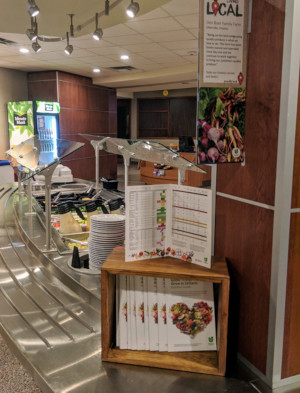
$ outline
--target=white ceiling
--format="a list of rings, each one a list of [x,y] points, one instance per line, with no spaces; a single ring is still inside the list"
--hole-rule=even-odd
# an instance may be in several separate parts
[[[64,36],[63,30],[68,30],[70,23],[68,13],[74,13],[73,21],[75,28],[75,37],[70,37],[70,43],[75,48],[70,57],[63,52],[67,41],[53,42],[40,42],[43,51],[36,53],[31,49],[31,42],[24,33],[30,26],[30,19],[26,11],[26,0],[0,0],[1,9],[0,22],[0,38],[16,42],[11,45],[0,44],[0,67],[10,68],[25,71],[59,70],[92,77],[95,83],[111,87],[116,87],[119,91],[130,92],[197,87],[199,0],[166,0],[162,1],[136,0],[140,5],[140,12],[135,19],[127,18],[125,11],[131,0],[117,0],[118,4],[111,11],[109,16],[99,16],[99,27],[103,28],[103,38],[99,41],[93,40],[92,33],[95,28],[95,12],[101,12],[104,8],[104,0],[101,1],[102,6],[99,11],[99,0],[89,0],[89,8],[86,0],[50,0],[35,0],[41,11],[37,18],[39,35],[56,36]],[[111,70],[110,67],[131,66],[135,70]],[[29,48],[29,53],[23,54],[18,51],[21,47]],[[102,70],[96,77],[92,70],[97,66]],[[15,21],[13,18],[13,9],[19,9]],[[128,54],[129,60],[120,60],[122,54]],[[58,3],[64,3],[64,9],[59,11]],[[109,0],[112,5],[116,0]],[[45,14],[50,15],[45,20]],[[6,14],[5,9],[10,9]]]

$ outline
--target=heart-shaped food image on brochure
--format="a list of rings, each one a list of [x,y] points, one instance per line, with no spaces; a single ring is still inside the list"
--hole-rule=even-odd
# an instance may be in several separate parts
[[[172,320],[174,325],[183,333],[189,335],[193,337],[198,333],[204,330],[208,324],[212,321],[212,308],[205,301],[200,301],[194,304],[190,309],[185,303],[176,303],[171,306],[170,311]]]

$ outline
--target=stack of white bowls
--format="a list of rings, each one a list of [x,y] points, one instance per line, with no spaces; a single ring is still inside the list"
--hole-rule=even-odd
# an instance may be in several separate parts
[[[93,270],[100,270],[102,265],[105,261],[115,246],[123,246],[125,238],[125,215],[109,214],[100,214],[91,216],[90,229],[90,233],[88,241],[89,261],[89,268]]]

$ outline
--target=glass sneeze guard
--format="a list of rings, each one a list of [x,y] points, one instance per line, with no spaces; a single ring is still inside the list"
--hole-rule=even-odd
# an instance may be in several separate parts
[[[97,188],[97,182],[99,182],[99,155],[96,151],[102,150],[114,154],[118,154],[123,156],[125,163],[125,181],[127,185],[127,174],[126,167],[129,166],[131,157],[135,159],[177,167],[179,172],[179,182],[183,183],[185,175],[185,171],[189,170],[202,173],[207,173],[195,164],[189,161],[180,155],[181,154],[168,148],[159,142],[153,142],[141,140],[134,140],[108,137],[92,134],[78,134],[87,140],[89,140],[95,149],[96,159],[96,190]]]
[[[39,137],[36,135],[13,147],[6,152],[6,154],[12,166],[20,166],[27,169],[23,171],[23,175],[21,178],[21,173],[19,170],[19,188],[21,183],[27,180],[30,182],[28,199],[29,201],[29,206],[31,206],[32,197],[31,180],[36,174],[42,174],[45,178],[45,202],[46,224],[45,228],[46,232],[46,240],[45,251],[52,251],[51,248],[51,179],[54,171],[61,159],[74,152],[85,145],[83,143],[60,139],[55,139],[50,141],[46,140],[39,140]]]
[[[50,141],[44,140],[40,140],[38,136],[36,135],[13,147],[6,152],[8,159],[13,166],[19,165],[29,170],[28,174],[22,178],[23,181],[37,174],[41,174],[41,172],[48,168],[85,145],[83,143],[60,139],[54,139]]]

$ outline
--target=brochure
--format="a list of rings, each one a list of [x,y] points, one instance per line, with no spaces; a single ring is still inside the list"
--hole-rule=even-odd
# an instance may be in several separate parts
[[[119,326],[120,328],[119,319],[120,301],[120,288],[119,275],[116,275],[115,291],[116,307],[116,346],[119,347],[120,345],[120,331]]]
[[[118,310],[117,321],[117,331],[119,331],[119,345],[120,349],[128,349],[128,326],[127,293],[127,275],[119,275],[119,300],[117,310]]]
[[[129,349],[136,350],[137,348],[137,340],[136,319],[136,313],[135,292],[135,277],[133,276],[129,276],[129,285],[130,311],[130,318],[131,322],[130,324],[131,348]]]
[[[148,285],[148,296],[149,318],[149,347],[150,351],[158,351],[158,344],[159,340],[158,335],[158,314],[157,291],[157,277],[147,277]]]
[[[149,315],[148,296],[148,281],[147,277],[144,277],[144,332],[145,346],[145,350],[150,350],[149,333]]]
[[[130,276],[127,276],[127,292],[126,290],[127,298],[127,341],[128,349],[132,349],[132,341],[131,322],[131,310],[130,291]]]
[[[158,313],[158,326],[159,334],[158,332],[159,342],[159,351],[168,351],[167,330],[166,306],[166,294],[165,283],[167,279],[163,278],[157,278],[157,291]]]
[[[136,333],[137,349],[140,350],[144,350],[145,348],[145,331],[144,324],[145,326],[144,307],[144,277],[142,276],[134,276],[135,280],[135,294],[136,316]]]
[[[163,185],[128,186],[126,194],[125,255],[125,261],[131,261],[169,256],[210,268],[211,264],[212,210],[212,192],[208,189],[169,184]]]
[[[170,279],[166,281],[167,328],[168,346],[168,352],[179,351],[191,351],[216,350],[215,310],[214,306],[213,289],[213,283],[185,280]]]

